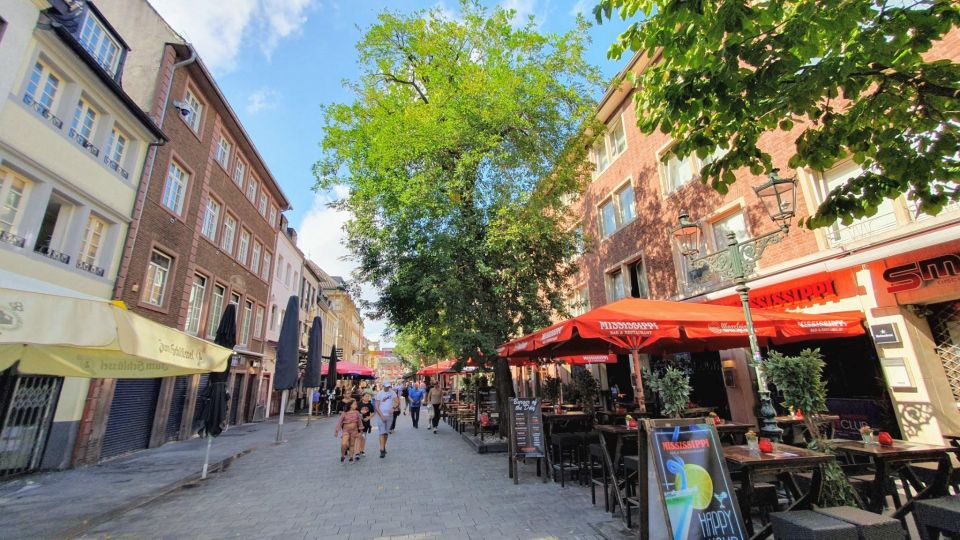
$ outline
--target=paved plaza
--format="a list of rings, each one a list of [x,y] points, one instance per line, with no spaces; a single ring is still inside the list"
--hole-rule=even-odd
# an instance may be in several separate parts
[[[531,464],[521,469],[521,483],[515,486],[507,476],[505,454],[475,454],[452,428],[442,423],[437,434],[411,428],[409,416],[400,416],[385,459],[378,458],[376,433],[368,437],[369,456],[358,463],[340,463],[332,419],[323,419],[292,435],[286,444],[265,446],[235,461],[230,467],[205,482],[181,489],[86,531],[85,538],[317,538],[488,539],[601,538],[600,532],[623,528],[618,518],[604,512],[601,505],[592,507],[588,488],[540,482]]]

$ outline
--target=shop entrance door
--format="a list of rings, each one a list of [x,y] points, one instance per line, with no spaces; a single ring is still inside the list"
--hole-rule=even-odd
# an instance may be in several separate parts
[[[936,350],[942,364],[956,402],[960,403],[960,301],[953,301],[937,304],[927,305],[931,312],[928,319],[936,346]]]
[[[0,479],[15,475],[29,472],[38,468],[40,464],[58,396],[63,379],[59,377],[37,376],[22,376],[12,375],[12,368],[0,374],[0,446]]]

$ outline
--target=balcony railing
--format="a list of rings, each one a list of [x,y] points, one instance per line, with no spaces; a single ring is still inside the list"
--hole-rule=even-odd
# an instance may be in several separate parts
[[[104,163],[111,169],[118,173],[124,180],[129,179],[129,173],[119,165],[116,161],[112,160],[109,156],[105,155],[103,158]]]
[[[84,261],[79,261],[75,264],[77,268],[82,270],[93,274],[99,277],[103,277],[105,273],[104,269],[94,265],[88,263]]]
[[[705,264],[704,266],[689,269],[681,279],[680,290],[683,296],[689,296],[701,294],[718,290],[730,285],[731,281],[722,279],[717,272],[713,270]]]
[[[72,128],[68,132],[69,137],[74,140],[91,154],[96,157],[98,157],[100,152],[99,148],[92,144],[89,140]]]
[[[895,229],[900,225],[893,211],[887,211],[868,218],[857,220],[848,225],[838,224],[827,230],[827,237],[831,246],[837,246],[864,239]]]
[[[6,231],[0,231],[0,242],[12,245],[21,248],[25,246],[26,239],[13,233]]]
[[[60,262],[64,264],[69,264],[71,257],[68,255],[45,246],[40,246],[35,249],[35,252],[39,253],[53,260]]]
[[[62,129],[63,125],[63,121],[59,118],[51,113],[49,109],[40,103],[36,101],[30,96],[25,94],[23,97],[23,102],[32,108],[41,116],[49,121],[54,126],[58,129]]]

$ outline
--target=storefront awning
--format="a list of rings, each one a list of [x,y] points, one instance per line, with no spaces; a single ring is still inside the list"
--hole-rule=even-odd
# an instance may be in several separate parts
[[[224,370],[233,351],[160,324],[128,311],[120,302],[114,303],[10,272],[0,271],[0,372],[17,363],[19,373],[90,378],[150,378],[183,375]]]

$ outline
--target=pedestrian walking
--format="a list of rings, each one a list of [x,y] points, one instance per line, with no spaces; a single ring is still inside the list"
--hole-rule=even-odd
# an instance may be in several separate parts
[[[374,404],[375,412],[374,421],[378,429],[380,446],[380,458],[384,458],[387,452],[386,445],[389,433],[390,420],[394,410],[394,406],[398,398],[397,394],[393,392],[390,381],[383,382],[383,389],[374,396]]]
[[[389,433],[393,434],[396,428],[396,424],[397,418],[401,415],[402,405],[402,400],[398,397],[394,404],[394,408],[391,419],[390,424],[390,429]]]
[[[439,386],[432,386],[427,395],[427,399],[432,408],[432,425],[433,433],[436,434],[440,419],[440,414],[442,402],[442,392]]]
[[[404,403],[403,414],[406,415],[410,405],[409,393],[410,389],[410,384],[407,380],[403,385],[402,390],[402,395]]]
[[[418,387],[417,383],[412,383],[408,393],[408,397],[410,401],[409,409],[413,427],[417,430],[419,421],[422,402],[426,391],[422,388]]]
[[[341,452],[340,461],[343,462],[349,453],[349,461],[352,462],[359,459],[357,455],[358,448],[362,437],[360,432],[362,423],[356,401],[350,401],[350,408],[346,411],[341,413],[335,429],[335,436],[341,438]]]
[[[372,432],[372,427],[371,423],[375,412],[374,405],[372,401],[373,394],[370,390],[366,390],[362,396],[359,407],[362,423],[362,437],[360,443],[360,450],[359,455],[365,458],[365,447],[366,435]]]

